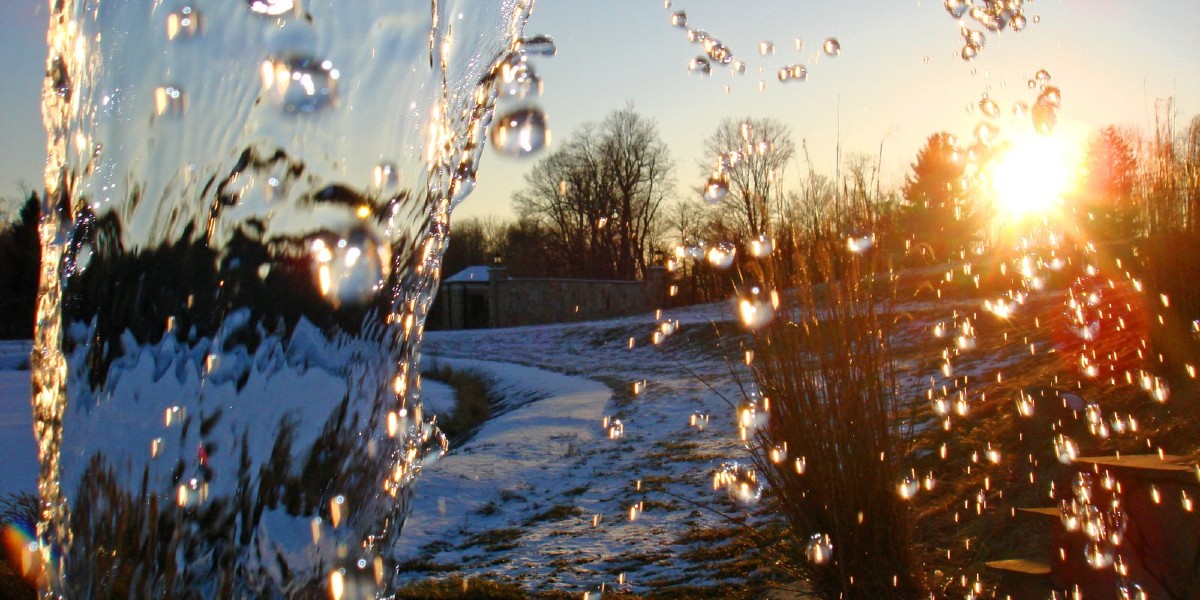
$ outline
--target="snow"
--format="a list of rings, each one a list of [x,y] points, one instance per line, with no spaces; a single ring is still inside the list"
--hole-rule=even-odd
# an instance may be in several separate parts
[[[17,342],[5,341],[0,343],[0,497],[19,491],[35,492],[37,480],[37,449],[33,436],[31,405],[30,374],[28,367],[30,343],[25,341]]]
[[[442,458],[423,464],[412,512],[396,548],[403,582],[450,575],[516,581],[531,588],[579,591],[617,584],[618,574],[626,575],[624,587],[636,593],[678,585],[701,585],[725,581],[711,558],[696,558],[695,549],[713,550],[714,542],[684,539],[688,532],[730,528],[728,522],[708,509],[739,515],[748,511],[711,487],[711,474],[727,462],[747,460],[746,450],[737,439],[732,404],[744,395],[734,379],[747,373],[738,361],[744,337],[733,322],[730,303],[714,304],[596,322],[481,330],[427,332],[423,347],[423,366],[437,364],[482,375],[501,399],[492,416],[471,439]],[[35,476],[28,408],[28,371],[0,370],[2,412],[6,444],[3,478],[5,489],[32,489]],[[424,403],[435,415],[451,412],[455,400],[452,388],[426,378],[423,385]],[[606,417],[622,421],[625,435],[611,440],[603,426]],[[654,345],[654,333],[666,322],[677,323],[673,334]],[[133,371],[153,370],[154,362],[147,355],[127,366]],[[250,385],[273,386],[288,383],[255,376]],[[703,430],[689,425],[693,415],[712,418]],[[190,379],[165,378],[179,385]],[[18,437],[27,443],[9,448]],[[318,383],[297,381],[292,386]]]
[[[491,272],[491,268],[484,266],[472,266],[452,275],[444,280],[443,283],[467,282],[486,282],[490,280]]]

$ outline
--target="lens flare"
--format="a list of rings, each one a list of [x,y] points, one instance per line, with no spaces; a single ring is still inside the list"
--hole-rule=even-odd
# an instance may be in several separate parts
[[[990,169],[992,189],[994,193],[998,211],[1014,221],[1055,212],[1061,203],[1063,196],[1071,190],[1076,181],[1080,163],[1081,145],[1064,135],[1055,134],[1047,136],[1031,135],[1015,139]]]

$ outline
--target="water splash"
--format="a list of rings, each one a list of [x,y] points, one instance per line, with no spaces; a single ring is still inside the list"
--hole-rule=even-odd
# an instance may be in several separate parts
[[[67,1],[56,4],[50,31],[48,90],[43,108],[50,142],[43,227],[43,271],[34,368],[35,414],[42,460],[39,488],[48,518],[39,527],[49,595],[103,596],[117,589],[147,597],[185,590],[205,596],[372,596],[392,589],[391,548],[403,523],[414,477],[445,450],[445,439],[423,415],[415,366],[425,317],[438,276],[450,208],[471,189],[503,70],[520,56],[552,54],[552,40],[520,37],[532,2],[435,1],[421,9],[365,0],[348,3],[252,0],[224,10]],[[522,151],[535,145],[533,133],[517,136]],[[88,152],[67,151],[83,139]],[[104,524],[123,522],[121,533]]]

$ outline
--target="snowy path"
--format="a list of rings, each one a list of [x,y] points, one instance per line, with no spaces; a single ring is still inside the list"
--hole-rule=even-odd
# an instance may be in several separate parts
[[[604,408],[612,395],[608,387],[593,381],[523,366],[480,360],[439,358],[453,369],[472,371],[492,380],[494,390],[505,396],[536,394],[543,397],[486,422],[469,443],[424,469],[417,485],[415,506],[402,535],[402,553],[411,557],[424,545],[443,540],[447,533],[459,530],[467,517],[476,514],[503,489],[543,488],[556,481],[572,478],[563,459],[582,446],[592,445],[600,434]]]
[[[32,413],[30,402],[31,374],[27,367],[30,345],[27,341],[0,341],[0,497],[17,491],[35,492],[37,475],[36,446],[33,438]]]

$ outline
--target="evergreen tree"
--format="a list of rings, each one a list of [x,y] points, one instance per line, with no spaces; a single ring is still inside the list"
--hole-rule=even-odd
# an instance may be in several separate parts
[[[36,192],[31,192],[19,212],[17,220],[7,229],[0,233],[0,339],[28,339],[32,337],[35,316],[39,266],[41,253],[38,226],[40,218],[40,199]]]
[[[1110,125],[1100,131],[1091,141],[1088,147],[1085,162],[1085,175],[1077,197],[1076,210],[1081,224],[1096,241],[1112,241],[1133,236],[1139,231],[1140,227],[1133,191],[1137,167],[1137,162],[1130,144],[1120,132]]]
[[[965,202],[968,190],[964,182],[964,160],[953,136],[943,131],[930,136],[912,166],[912,173],[906,177],[903,193],[906,202],[899,219],[901,231],[912,243],[915,254],[933,253],[927,259],[940,261],[948,259],[967,244],[979,229],[976,215]]]

